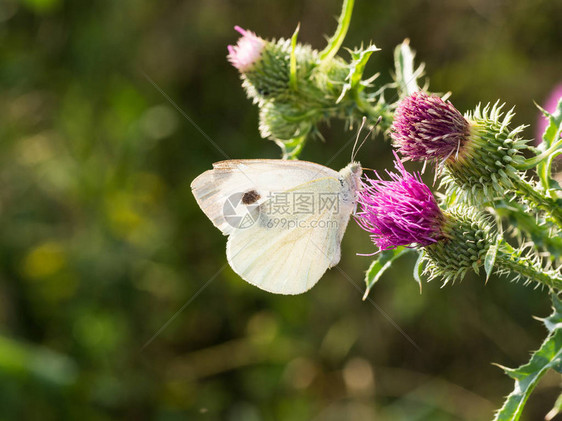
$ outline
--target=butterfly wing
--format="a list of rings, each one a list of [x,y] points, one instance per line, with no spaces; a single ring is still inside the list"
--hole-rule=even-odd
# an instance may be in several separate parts
[[[299,185],[291,189],[276,193],[259,206],[259,214],[254,223],[245,229],[236,229],[231,232],[227,244],[227,255],[228,261],[233,270],[249,283],[270,292],[284,294],[300,294],[314,286],[327,269],[337,264],[340,259],[340,243],[354,206],[342,194],[343,185],[340,179],[335,177],[323,177]],[[312,198],[313,207],[306,212],[299,202],[304,198]],[[281,197],[286,213],[275,207]]]
[[[235,160],[223,161],[213,164],[213,169],[205,172],[196,178],[191,185],[193,193],[199,205],[215,226],[225,235],[231,234],[234,229],[231,222],[225,218],[225,205],[229,199],[237,194],[255,191],[259,197],[256,204],[261,204],[274,192],[289,190],[297,186],[315,179],[325,177],[338,178],[338,172],[321,165],[305,161],[269,160],[255,159],[257,160]]]

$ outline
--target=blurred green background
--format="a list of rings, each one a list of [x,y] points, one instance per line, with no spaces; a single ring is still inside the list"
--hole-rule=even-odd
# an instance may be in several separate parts
[[[226,266],[225,239],[198,208],[188,186],[194,178],[224,156],[146,79],[151,78],[231,158],[278,158],[280,150],[271,142],[258,138],[257,110],[245,97],[236,71],[226,62],[226,46],[236,40],[235,23],[268,38],[289,37],[300,21],[300,40],[322,49],[325,35],[334,32],[340,0],[184,0],[133,0],[85,2],[66,0],[0,0],[0,419],[315,420],[487,420],[514,384],[491,361],[512,367],[525,362],[547,332],[531,315],[544,316],[550,312],[546,292],[494,278],[487,283],[476,275],[442,289],[438,281],[425,285],[421,295],[411,275],[412,259],[403,261],[385,275],[370,294],[375,304],[362,300],[363,272],[371,261],[355,254],[374,251],[367,235],[351,222],[343,244],[341,268],[353,282],[333,268],[310,292],[297,297],[274,296],[245,283]],[[377,1],[358,0],[345,47],[372,40],[382,51],[375,54],[367,71],[381,73],[381,81],[390,80],[393,48],[407,36],[426,67],[432,91],[453,93],[452,100],[462,112],[478,103],[501,99],[517,107],[516,124],[528,123],[527,136],[533,137],[537,114],[533,101],[540,103],[562,78],[562,2],[549,0]],[[310,141],[301,157],[325,164],[352,135],[340,121],[321,128],[327,142]],[[532,396],[524,419],[542,419],[559,392],[559,378],[547,376]],[[391,147],[380,135],[361,150],[358,157],[366,167],[381,169],[391,166]],[[349,147],[329,164],[337,170],[349,161]],[[420,348],[415,348],[383,314],[387,314]]]

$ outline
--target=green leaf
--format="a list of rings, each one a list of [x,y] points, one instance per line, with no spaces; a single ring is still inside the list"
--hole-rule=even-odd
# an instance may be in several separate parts
[[[283,152],[283,159],[298,159],[298,157],[302,151],[306,142],[307,135],[302,135],[304,136],[299,137],[286,141],[275,140],[276,142],[281,148]]]
[[[553,258],[557,258],[562,257],[562,236],[556,235],[552,235],[552,225],[544,220],[539,220],[522,205],[512,201],[502,201],[494,201],[494,207],[497,214],[501,217],[507,220],[508,225],[526,233],[534,243],[536,247],[543,248],[549,252]]]
[[[291,44],[290,67],[290,74],[289,85],[291,89],[296,90],[297,86],[297,70],[296,53],[297,39],[300,27],[300,24],[297,26],[291,39]]]
[[[558,297],[553,295],[553,313],[546,319],[553,327],[546,339],[538,350],[533,353],[529,362],[516,369],[504,369],[506,373],[515,380],[515,388],[507,398],[502,407],[497,413],[494,419],[496,421],[514,421],[519,420],[526,402],[540,378],[551,368],[559,372],[562,372],[562,329],[559,327],[562,326],[562,305]]]
[[[558,103],[555,111],[551,114],[545,110],[539,107],[545,117],[549,120],[549,124],[546,129],[543,135],[543,142],[545,142],[546,149],[559,139],[562,128],[562,97]]]
[[[402,98],[420,90],[417,81],[423,74],[424,66],[422,63],[416,70],[414,63],[415,54],[409,45],[409,41],[407,38],[403,43],[397,46],[394,51],[395,73],[395,79],[400,98]]]
[[[542,147],[545,151],[547,156],[539,160],[537,167],[537,173],[544,189],[548,190],[552,188],[551,183],[551,169],[553,158],[558,155],[557,150],[559,151],[562,147],[560,143],[560,135],[562,131],[562,98],[558,103],[555,111],[551,114],[545,110],[539,107],[544,116],[548,119],[549,123],[543,135],[543,143]],[[536,158],[542,158],[542,153]]]
[[[398,247],[394,249],[381,251],[378,255],[378,258],[372,262],[366,273],[365,279],[366,285],[366,290],[362,300],[366,299],[371,289],[380,278],[385,271],[392,265],[392,262],[401,256],[411,251],[411,249],[403,247]]]
[[[560,300],[558,296],[552,293],[551,298],[553,302],[553,306],[554,312],[549,318],[556,318],[558,314],[562,314],[562,300]]]
[[[344,97],[347,92],[354,90],[360,91],[365,87],[361,85],[363,74],[367,63],[372,53],[376,51],[380,51],[380,49],[374,45],[370,45],[369,47],[351,52],[352,60],[350,67],[350,72],[346,79],[347,81],[344,85],[342,92],[336,103],[339,103]]]
[[[329,60],[336,55],[347,33],[351,19],[354,2],[354,0],[344,0],[341,13],[338,22],[338,26],[333,36],[329,39],[328,44],[325,49],[320,52],[320,60],[322,61]]]
[[[554,313],[546,318],[540,319],[545,325],[549,332],[553,332],[554,330],[562,328],[562,324],[560,319],[557,315],[562,314],[562,302],[557,295],[553,294],[551,296],[553,303]]]
[[[498,237],[495,243],[489,247],[484,260],[484,267],[486,274],[486,282],[487,282],[492,272],[494,267],[498,249],[499,244],[501,240],[501,236]]]

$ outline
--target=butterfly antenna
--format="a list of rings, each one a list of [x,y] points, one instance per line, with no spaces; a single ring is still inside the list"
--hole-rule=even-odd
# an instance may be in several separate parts
[[[359,139],[360,134],[366,122],[366,118],[367,117],[363,116],[361,124],[357,132],[356,138],[352,149],[351,160],[351,162],[353,162],[355,158],[356,154],[356,149]]]
[[[370,136],[381,121],[383,116],[379,116],[376,123],[373,126],[369,131],[357,149],[358,150],[354,150],[351,161],[355,161],[355,159],[356,155],[361,148],[365,143],[369,137]],[[365,123],[367,117],[363,117],[362,123],[361,127],[359,132]],[[359,137],[359,133],[358,131],[358,136],[356,137]],[[357,144],[357,139],[356,142]]]

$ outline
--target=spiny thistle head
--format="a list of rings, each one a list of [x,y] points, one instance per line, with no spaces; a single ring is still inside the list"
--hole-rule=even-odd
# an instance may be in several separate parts
[[[229,53],[227,57],[234,67],[235,67],[242,73],[249,71],[259,59],[265,46],[266,42],[255,34],[256,33],[244,29],[238,26],[235,26],[235,30],[239,32],[242,36],[238,41],[236,46],[229,45],[227,48]]]
[[[421,180],[419,174],[409,174],[395,153],[395,167],[399,173],[387,172],[392,180],[386,182],[375,171],[376,179],[365,178],[362,182],[362,188],[358,202],[361,210],[356,216],[356,220],[363,229],[369,232],[374,243],[382,250],[395,248],[399,246],[408,246],[413,244],[425,246],[435,243],[443,238],[442,229],[444,217],[431,191]]]
[[[442,278],[445,284],[458,278],[462,278],[471,267],[478,274],[490,246],[496,242],[496,236],[487,218],[480,212],[471,207],[461,205],[447,209],[444,213],[443,223],[441,227],[443,238],[439,241],[429,245],[423,249],[424,257],[422,261],[425,265],[424,273],[428,275],[430,280],[436,278]]]
[[[458,154],[469,136],[469,123],[457,109],[449,102],[435,95],[429,95],[420,91],[412,94],[401,101],[396,109],[393,124],[391,128],[391,135],[394,144],[406,158],[416,161],[444,161],[455,153]]]

